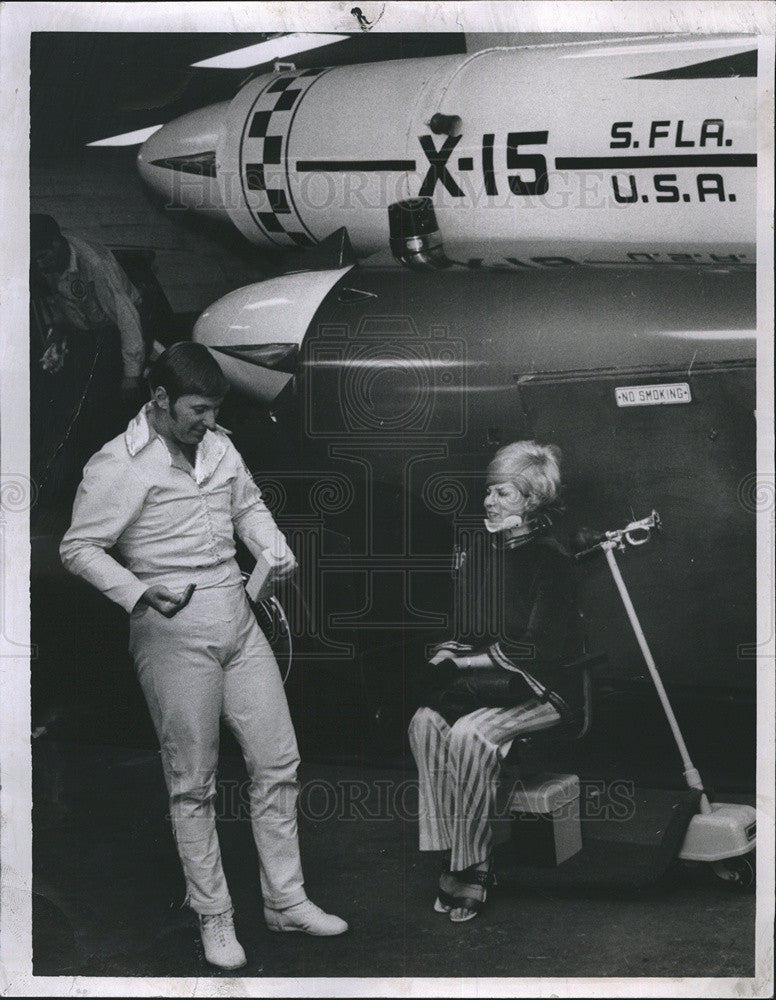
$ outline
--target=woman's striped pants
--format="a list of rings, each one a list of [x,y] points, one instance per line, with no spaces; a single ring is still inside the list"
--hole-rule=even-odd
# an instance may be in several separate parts
[[[492,838],[490,818],[493,809],[501,763],[515,737],[548,728],[561,720],[552,704],[532,699],[516,707],[479,709],[459,719],[451,726],[433,709],[424,706],[416,712],[409,725],[410,744],[419,772],[419,829],[420,851],[451,850],[450,870],[459,871],[489,858]]]

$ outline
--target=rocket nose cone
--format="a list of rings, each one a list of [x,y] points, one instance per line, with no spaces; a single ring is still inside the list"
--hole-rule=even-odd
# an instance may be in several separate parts
[[[138,170],[145,183],[165,200],[166,204],[196,209],[227,217],[217,177],[216,151],[230,102],[222,102],[182,116],[165,125],[150,136],[140,148],[137,158]]]
[[[232,384],[252,398],[267,405],[273,401],[293,376],[295,362],[313,317],[321,304],[334,286],[351,268],[294,273],[266,280],[231,292],[206,309],[195,323],[192,338],[208,346]]]

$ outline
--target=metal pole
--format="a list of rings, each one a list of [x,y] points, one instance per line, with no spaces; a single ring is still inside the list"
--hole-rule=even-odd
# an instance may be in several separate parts
[[[601,546],[604,551],[613,577],[629,618],[632,627],[661,702],[683,762],[685,778],[689,787],[701,791],[700,812],[711,813],[711,807],[703,790],[703,786],[699,773],[692,762],[653,658],[618,566],[613,551],[616,544],[612,541],[604,541]]]

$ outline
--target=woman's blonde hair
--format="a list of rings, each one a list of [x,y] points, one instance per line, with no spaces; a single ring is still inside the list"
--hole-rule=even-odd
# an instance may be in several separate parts
[[[541,445],[534,441],[517,441],[500,448],[496,453],[487,469],[487,483],[512,482],[526,495],[531,512],[554,504],[559,498],[561,486],[560,462],[562,455],[560,448],[555,445]]]

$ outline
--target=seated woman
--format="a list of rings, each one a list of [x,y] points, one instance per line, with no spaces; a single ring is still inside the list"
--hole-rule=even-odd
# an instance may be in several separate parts
[[[577,699],[559,666],[574,655],[576,613],[572,560],[560,545],[545,534],[549,521],[547,510],[557,503],[560,491],[559,448],[522,440],[499,449],[488,468],[484,505],[490,542],[482,553],[465,553],[459,567],[459,598],[469,611],[465,619],[481,626],[478,637],[465,633],[437,647],[430,664],[448,660],[454,677],[492,678],[479,692],[480,705],[457,718],[432,698],[414,714],[409,727],[410,745],[418,767],[420,791],[420,850],[451,852],[440,879],[435,909],[456,922],[470,920],[482,909],[491,880],[491,815],[501,763],[515,736],[538,731],[573,718]],[[489,704],[489,689],[496,692]]]

